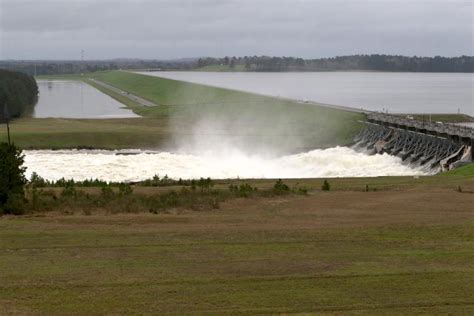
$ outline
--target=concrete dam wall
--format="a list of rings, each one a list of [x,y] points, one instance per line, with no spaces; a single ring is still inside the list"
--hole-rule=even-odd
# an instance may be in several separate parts
[[[371,154],[379,154],[386,153],[399,157],[408,164],[421,165],[437,171],[445,171],[473,162],[474,134],[474,129],[455,125],[420,121],[393,115],[378,113],[369,113],[367,117],[366,126],[354,139],[353,147],[357,150],[363,150]]]

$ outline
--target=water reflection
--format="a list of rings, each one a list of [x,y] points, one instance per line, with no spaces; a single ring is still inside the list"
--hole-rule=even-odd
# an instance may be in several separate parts
[[[129,109],[124,108],[124,105],[115,100],[92,87],[80,81],[52,81],[38,80],[39,98],[37,103],[31,116],[39,118],[53,117],[70,118],[122,118],[139,117]]]

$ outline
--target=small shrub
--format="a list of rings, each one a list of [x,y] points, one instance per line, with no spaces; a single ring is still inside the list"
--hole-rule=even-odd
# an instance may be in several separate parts
[[[229,191],[238,197],[243,197],[247,198],[251,196],[254,193],[258,191],[259,190],[255,187],[252,187],[252,186],[246,183],[244,183],[239,186],[230,184],[232,185],[229,186]]]
[[[164,186],[185,185],[191,185],[192,180],[184,180],[180,178],[177,182],[176,180],[170,178],[166,175],[162,178],[161,179],[159,175],[154,175],[153,178],[141,181],[137,183],[138,185],[143,186],[150,186],[155,187]]]
[[[58,200],[55,193],[51,190],[45,191],[42,189],[38,189],[34,186],[30,191],[26,191],[29,196],[28,209],[35,212],[42,211],[40,212],[50,211],[54,209],[58,204]]]
[[[200,188],[201,192],[209,192],[214,185],[213,180],[212,182],[211,178],[201,178],[197,181],[196,185]]]
[[[133,188],[127,183],[123,183],[119,185],[119,194],[122,195],[131,195],[133,192]]]
[[[114,192],[113,192],[112,188],[108,187],[102,187],[101,190],[101,195],[103,198],[107,198],[108,199],[114,196]]]
[[[304,187],[298,187],[297,190],[293,191],[297,194],[302,195],[308,195],[308,190],[309,192],[308,188]]]
[[[24,195],[20,194],[10,194],[6,202],[2,207],[4,215],[5,214],[20,215],[25,214],[26,199],[25,199]],[[2,215],[2,211],[0,208],[0,215]]]
[[[51,185],[53,186],[60,187],[64,187],[69,183],[74,181],[69,181],[63,178],[62,178],[58,180],[53,184]]]
[[[75,188],[74,181],[72,180],[66,182],[63,190],[61,194],[62,197],[74,197],[74,199],[77,195],[77,192]]]
[[[290,189],[288,185],[284,184],[282,180],[280,178],[275,184],[273,190],[277,195],[285,194],[290,192]]]
[[[294,187],[291,189],[292,193],[299,195],[307,195],[309,190],[309,189],[304,186],[300,187],[299,184],[300,183],[296,183]]]
[[[32,191],[31,192],[31,202],[33,210],[37,210],[37,209],[39,205],[39,201],[40,197],[38,191],[36,187],[33,187]]]
[[[30,178],[29,184],[34,188],[42,188],[47,186],[51,184],[46,180],[40,176],[35,172],[33,172]]]
[[[323,191],[330,191],[331,187],[328,181],[326,180],[324,180],[322,187],[321,187]]]

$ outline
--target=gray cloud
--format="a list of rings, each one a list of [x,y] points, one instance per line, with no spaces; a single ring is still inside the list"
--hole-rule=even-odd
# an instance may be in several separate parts
[[[183,57],[237,55],[273,55],[300,56],[308,58],[363,53],[380,53],[429,56],[438,55],[473,55],[473,3],[469,0],[305,0],[127,0],[108,0],[102,1],[78,0],[0,0],[1,19],[0,30],[0,59],[78,59],[81,49],[86,49],[86,58],[97,59],[124,57],[153,58],[161,59]]]

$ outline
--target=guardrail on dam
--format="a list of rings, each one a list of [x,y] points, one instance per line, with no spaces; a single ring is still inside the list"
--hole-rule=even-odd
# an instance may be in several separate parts
[[[366,127],[354,138],[354,147],[357,149],[367,150],[371,153],[386,153],[401,157],[403,161],[414,164],[423,165],[431,169],[449,170],[459,166],[473,162],[474,134],[474,128],[447,124],[421,121],[394,115],[382,113],[367,113]]]

